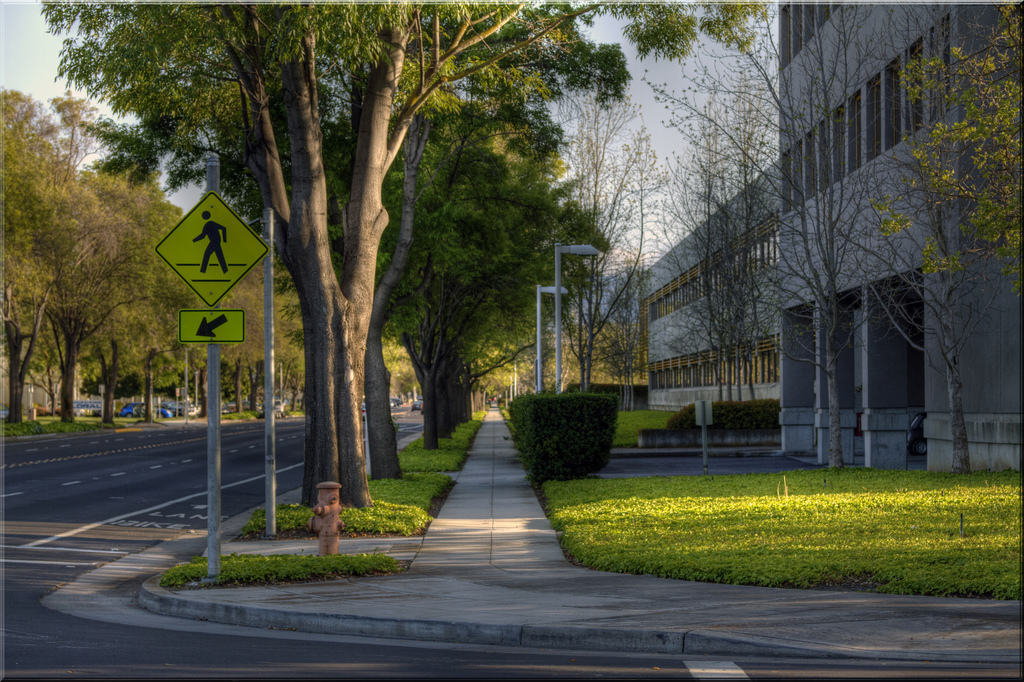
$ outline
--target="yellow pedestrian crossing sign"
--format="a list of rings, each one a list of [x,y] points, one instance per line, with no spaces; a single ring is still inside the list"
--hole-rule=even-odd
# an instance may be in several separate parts
[[[206,192],[200,200],[156,247],[156,251],[208,306],[215,306],[239,280],[267,254],[268,249],[264,241],[247,226],[216,192]]]
[[[242,343],[245,339],[245,314],[243,309],[188,309],[179,311],[179,343]]]

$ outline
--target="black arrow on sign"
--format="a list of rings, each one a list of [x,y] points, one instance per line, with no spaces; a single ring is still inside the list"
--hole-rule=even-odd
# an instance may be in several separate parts
[[[222,314],[208,323],[206,316],[203,319],[196,334],[196,335],[206,337],[215,338],[214,328],[215,329],[228,321],[225,314]]]

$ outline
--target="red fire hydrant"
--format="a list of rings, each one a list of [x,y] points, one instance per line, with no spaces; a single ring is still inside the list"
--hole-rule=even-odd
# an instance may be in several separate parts
[[[310,532],[319,533],[319,556],[339,554],[339,533],[345,526],[344,522],[340,520],[339,515],[342,507],[339,503],[339,493],[341,485],[335,482],[325,482],[318,485],[318,504],[313,510],[315,515],[309,519],[307,526]]]

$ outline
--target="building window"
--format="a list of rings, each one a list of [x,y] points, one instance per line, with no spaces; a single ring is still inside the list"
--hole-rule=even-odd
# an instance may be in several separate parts
[[[802,35],[802,11],[803,9],[801,4],[792,4],[791,40],[792,48],[792,58],[795,58],[802,48],[803,44]]]
[[[900,80],[900,64],[898,56],[885,70],[886,122],[885,150],[890,149],[900,142],[902,135],[902,106]]]
[[[806,133],[804,144],[804,161],[805,165],[804,174],[804,181],[805,201],[815,195],[817,188],[816,189],[817,176],[815,168],[815,148],[813,131]]]
[[[833,180],[841,180],[844,176],[844,170],[845,166],[843,157],[844,153],[843,134],[843,130],[845,123],[845,107],[841,106],[833,111],[832,120],[832,147],[831,149]]]
[[[797,141],[792,159],[792,178],[793,200],[794,206],[799,206],[804,203],[803,184],[802,178],[803,164],[803,145],[802,141]]]
[[[791,11],[789,5],[785,5],[781,8],[780,17],[780,51],[781,49],[780,60],[781,68],[785,68],[789,64],[791,57],[790,51],[791,49],[790,31]]]
[[[910,134],[914,133],[921,129],[923,122],[924,112],[923,93],[918,92],[917,96],[911,97],[908,93],[907,129]],[[923,43],[922,39],[918,39],[908,50],[908,63],[916,63],[919,67],[923,59]],[[920,78],[915,80],[920,83]]]
[[[820,180],[819,184],[822,190],[828,189],[835,180],[838,175],[833,172],[830,161],[831,156],[830,151],[831,136],[829,133],[829,127],[827,119],[823,119],[818,125],[817,139],[818,145],[818,171],[820,174]]]
[[[869,160],[876,158],[881,152],[882,130],[881,114],[882,110],[881,95],[881,75],[878,74],[868,82],[868,144],[867,151]]]
[[[791,154],[787,151],[782,153],[782,187],[783,199],[782,212],[786,213],[792,210],[793,206],[793,202],[791,178],[792,167]]]
[[[848,120],[847,140],[848,154],[848,168],[851,172],[861,167],[861,147],[862,127],[861,96],[860,92],[856,92],[849,100],[847,108]]]

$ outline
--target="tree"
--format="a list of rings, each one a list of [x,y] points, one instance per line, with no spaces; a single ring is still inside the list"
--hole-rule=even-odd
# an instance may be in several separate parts
[[[576,36],[572,19],[599,9],[593,5],[567,11],[562,7],[513,5],[345,5],[313,6],[225,5],[204,7],[50,5],[43,9],[52,30],[79,33],[66,44],[60,73],[108,100],[116,113],[134,112],[149,120],[164,119],[189,140],[211,129],[208,111],[238,111],[230,127],[244,130],[244,162],[259,189],[263,205],[275,210],[277,251],[295,282],[302,310],[306,355],[307,424],[303,500],[311,504],[319,481],[340,479],[342,504],[362,507],[370,504],[361,434],[359,389],[364,386],[365,345],[372,307],[378,245],[388,220],[380,189],[416,114],[429,104],[442,105],[450,84],[484,72],[498,85],[532,83],[528,60],[512,65],[511,60],[526,53],[547,58]],[[613,6],[610,12],[634,18],[628,32],[642,53],[672,58],[685,54],[699,31],[737,43],[749,38],[742,22],[759,8],[744,5],[710,6],[700,13],[685,5],[654,9]],[[351,110],[356,133],[340,238],[329,237],[327,173],[324,162],[324,131],[331,123],[338,92],[358,93]]]
[[[41,104],[19,92],[2,90],[4,133],[4,161],[0,168],[4,189],[4,247],[11,258],[5,259],[2,308],[7,346],[9,372],[8,421],[16,423],[22,420],[24,387],[42,329],[47,306],[53,290],[54,274],[43,265],[43,260],[54,244],[60,243],[58,211],[66,200],[65,189],[70,179],[65,171],[68,166],[76,166],[92,148],[90,138],[79,135],[73,118],[75,109],[67,98],[57,98],[51,101],[52,114],[45,112]]]
[[[870,144],[864,159],[860,94],[846,98],[867,80],[886,37],[861,31],[872,8],[851,3],[839,6],[794,4],[784,11],[804,12],[790,43],[774,41],[773,18],[769,16],[753,49],[732,55],[712,54],[700,65],[693,83],[696,92],[735,95],[745,102],[744,111],[779,144],[779,153],[754,158],[753,171],[765,178],[781,207],[778,235],[778,260],[774,270],[782,311],[782,351],[793,360],[810,364],[824,375],[828,426],[828,465],[843,467],[841,413],[849,396],[840,399],[840,358],[850,352],[857,327],[857,286],[859,260],[856,243],[848,236],[849,225],[859,223],[872,210],[865,200],[869,179],[855,170],[875,156]],[[737,158],[742,158],[742,145],[733,141],[726,130],[705,114],[700,101],[663,92],[661,96],[680,111],[680,126],[689,115],[717,126]],[[830,19],[829,31],[806,30]]]
[[[973,381],[960,362],[979,328],[997,304],[1006,280],[992,271],[997,268],[1015,279],[1014,288],[1020,292],[1021,169],[1020,164],[1020,7],[998,8],[1001,22],[995,31],[973,27],[974,49],[950,44],[948,32],[936,53],[909,60],[900,77],[908,99],[921,114],[919,129],[906,132],[904,153],[892,154],[879,184],[879,193],[903,185],[895,194],[887,193],[875,203],[879,215],[871,230],[865,267],[875,273],[871,294],[876,314],[887,320],[909,345],[924,353],[931,367],[945,377],[953,452],[952,473],[971,473],[970,456],[963,402],[964,387]],[[934,354],[924,345],[925,338],[934,340]]]
[[[566,161],[572,181],[572,198],[592,221],[596,232],[591,241],[602,253],[589,259],[562,259],[566,274],[563,280],[570,288],[570,316],[577,318],[574,333],[569,334],[571,351],[579,363],[581,389],[586,391],[590,383],[598,337],[619,306],[632,304],[625,295],[639,273],[643,247],[645,223],[651,210],[651,199],[664,186],[665,178],[660,170],[646,130],[629,133],[628,127],[638,114],[637,108],[626,101],[602,105],[595,96],[585,103],[579,114],[575,138],[570,146]]]

